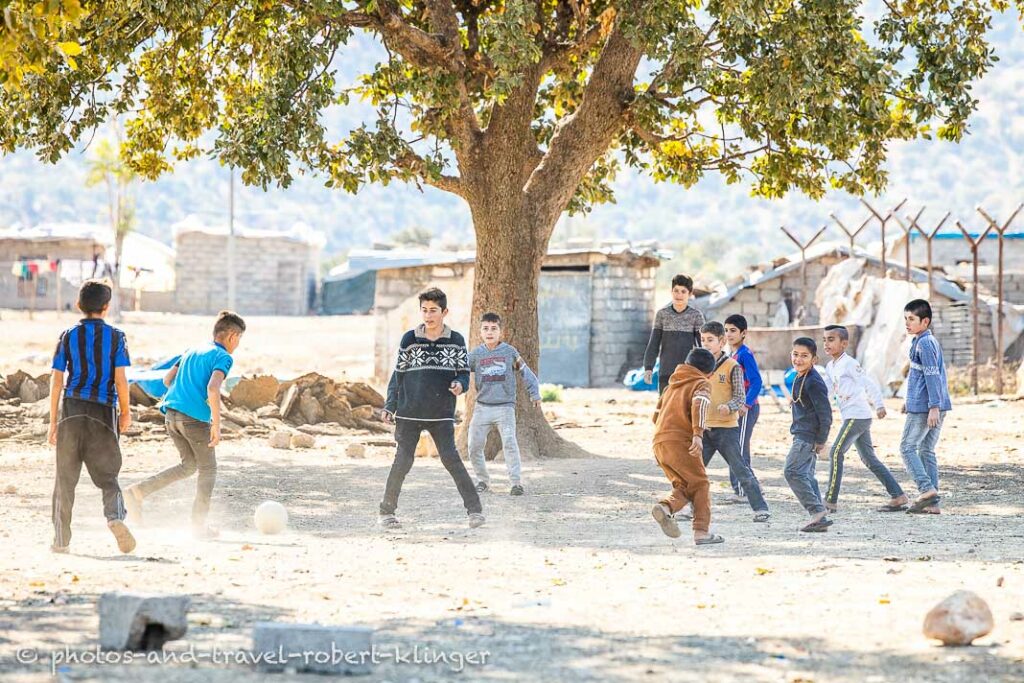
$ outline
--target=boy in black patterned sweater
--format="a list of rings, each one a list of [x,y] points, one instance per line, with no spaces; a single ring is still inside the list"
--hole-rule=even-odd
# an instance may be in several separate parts
[[[447,313],[447,297],[440,289],[432,288],[418,295],[423,324],[405,333],[401,341],[396,366],[389,383],[385,408],[385,418],[395,423],[396,455],[388,477],[384,497],[379,510],[379,522],[386,529],[401,528],[395,513],[404,480],[412,466],[419,437],[424,430],[429,432],[439,453],[441,461],[455,482],[469,516],[469,527],[476,528],[485,523],[479,496],[457,450],[454,435],[454,417],[457,397],[467,390],[470,376],[466,344],[462,335],[450,329],[443,321]]]

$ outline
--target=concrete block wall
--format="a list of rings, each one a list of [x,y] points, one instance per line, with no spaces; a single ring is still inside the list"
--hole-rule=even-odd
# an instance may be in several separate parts
[[[303,315],[308,313],[309,282],[315,281],[316,248],[303,242],[277,237],[236,237],[235,248],[237,309],[243,315]],[[227,271],[227,236],[197,232],[178,234],[176,245],[176,308],[181,313],[211,314],[227,307],[228,284]]]
[[[1014,304],[1024,305],[1024,271],[1004,271],[1003,284],[1003,293],[1004,301]],[[981,285],[995,295],[998,285],[996,273],[979,275],[979,281]]]
[[[591,387],[616,386],[630,366],[639,366],[648,341],[655,311],[655,268],[644,268],[611,261],[592,266],[591,370]]]

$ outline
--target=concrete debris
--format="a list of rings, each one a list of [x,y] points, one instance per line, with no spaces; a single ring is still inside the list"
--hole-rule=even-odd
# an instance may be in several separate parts
[[[274,402],[277,395],[280,383],[275,377],[266,375],[242,377],[233,388],[228,396],[233,405],[246,408],[252,410],[256,410]]]

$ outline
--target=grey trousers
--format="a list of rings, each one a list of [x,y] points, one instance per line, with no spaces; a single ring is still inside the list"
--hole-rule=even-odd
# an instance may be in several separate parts
[[[193,505],[192,522],[194,526],[205,526],[216,477],[216,465],[215,450],[209,446],[211,434],[211,425],[174,410],[168,410],[165,419],[166,430],[180,453],[181,463],[166,469],[138,484],[136,489],[145,497],[173,483],[189,477],[198,471],[195,500]]]
[[[813,444],[795,438],[785,461],[784,475],[787,482],[802,506],[812,515],[825,511],[815,473],[815,466],[817,458]]]
[[[516,435],[516,425],[515,404],[499,405],[489,405],[477,403],[475,407],[469,430],[469,446],[471,461],[478,481],[490,483],[485,457],[485,446],[488,435],[493,426],[499,429],[510,486],[521,485],[521,457]]]

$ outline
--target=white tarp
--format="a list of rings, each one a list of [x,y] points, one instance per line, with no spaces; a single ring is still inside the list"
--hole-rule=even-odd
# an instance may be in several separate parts
[[[888,393],[903,384],[903,370],[909,350],[910,340],[906,333],[903,320],[903,305],[913,298],[927,298],[927,287],[901,280],[885,279],[870,276],[865,273],[866,260],[862,258],[850,258],[832,267],[818,288],[815,298],[822,324],[846,324],[859,326],[863,332],[855,355],[866,371]]]

